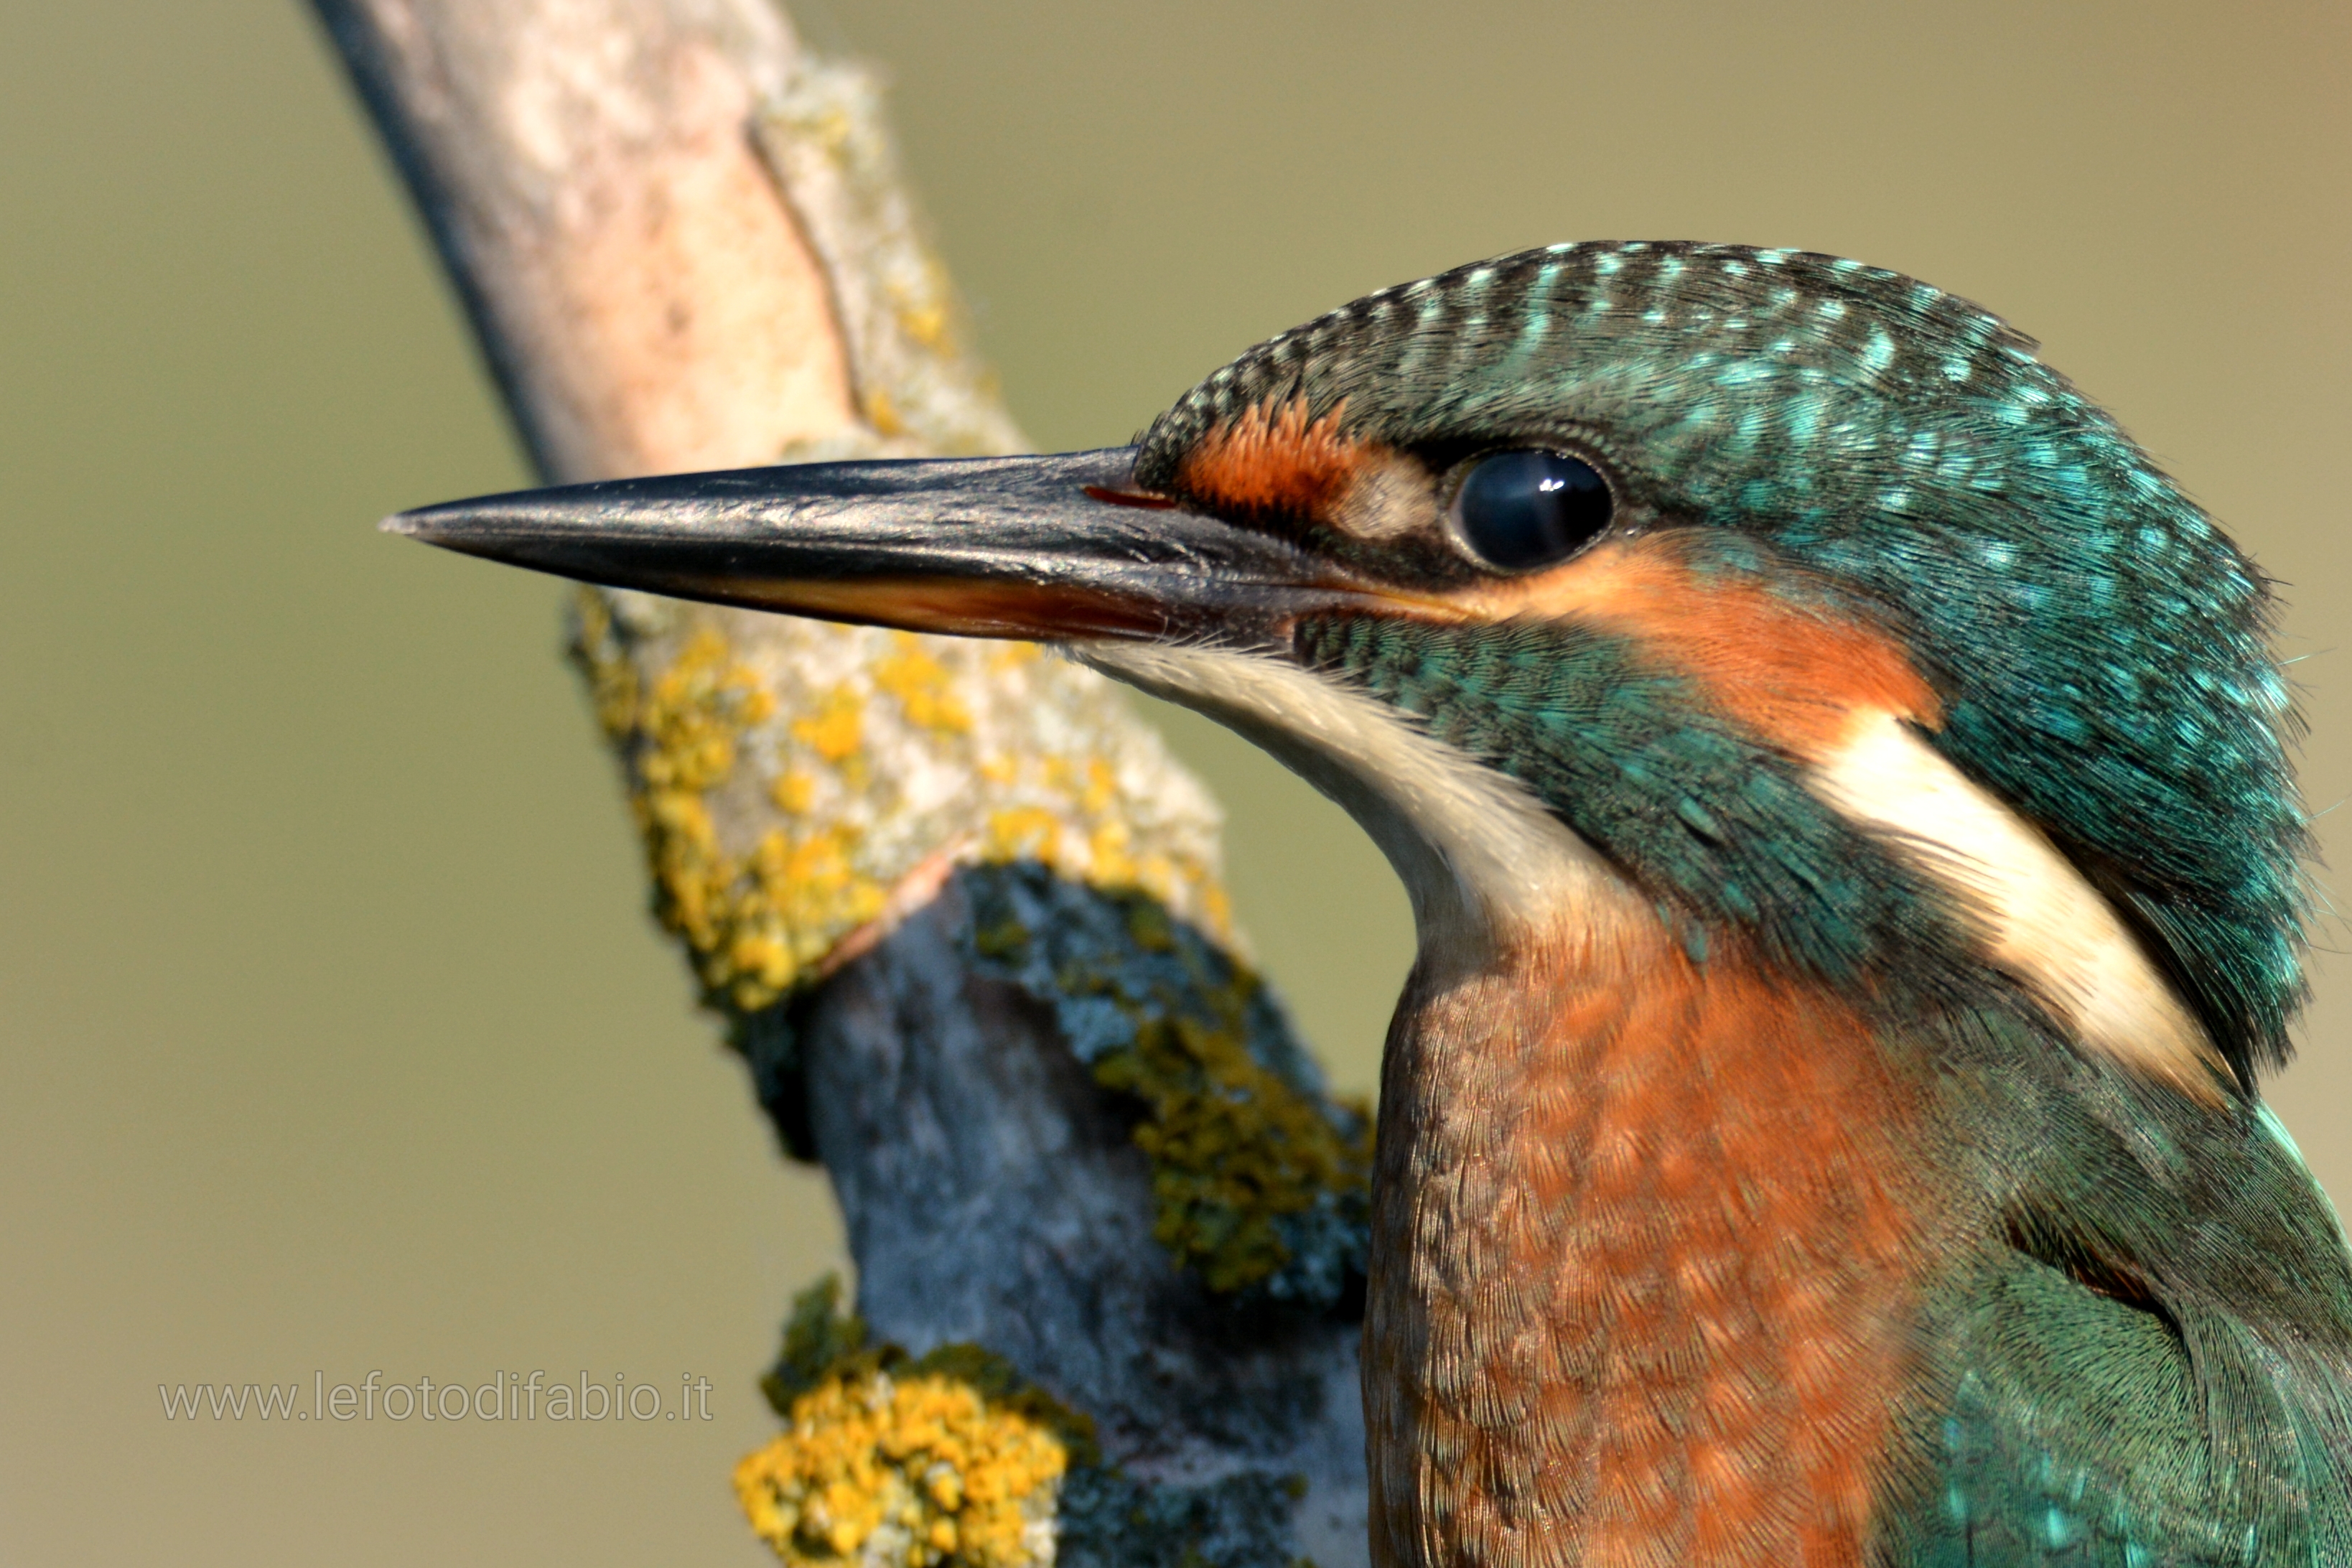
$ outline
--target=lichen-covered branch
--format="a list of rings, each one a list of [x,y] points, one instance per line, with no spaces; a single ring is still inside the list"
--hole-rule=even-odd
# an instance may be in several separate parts
[[[1024,1379],[1008,1360],[968,1344],[945,1346],[917,1358],[895,1344],[870,1344],[863,1320],[839,1312],[837,1282],[828,1278],[796,1301],[778,1364],[762,1384],[788,1430],[738,1466],[735,1485],[756,1531],[793,1568],[817,1568],[851,1560],[876,1568],[928,1568],[947,1563],[1008,1568],[1050,1560],[1063,1568],[1192,1568],[1202,1563],[1295,1563],[1299,1555],[1291,1520],[1311,1488],[1305,1477],[1244,1468],[1201,1487],[1151,1486],[1105,1462],[1093,1422]]]
[[[849,1223],[862,1319],[879,1339],[779,1403],[790,1430],[745,1470],[753,1521],[793,1560],[1016,1563],[1050,1558],[1276,1564],[1307,1552],[1334,1568],[1365,1553],[1352,1317],[1361,1279],[1368,1128],[1361,1113],[1335,1104],[1238,952],[1221,889],[1215,806],[1101,679],[1034,647],[914,638],[583,588],[574,608],[573,649],[623,768],[664,925],[678,937],[790,1149],[825,1161]],[[562,481],[831,457],[1014,451],[1024,445],[968,343],[951,284],[924,241],[865,71],[811,58],[764,0],[315,0],[424,211],[541,472]],[[955,1435],[919,1475],[884,1461],[902,1416]],[[1048,1405],[1090,1425],[1083,1454],[1030,1420]]]

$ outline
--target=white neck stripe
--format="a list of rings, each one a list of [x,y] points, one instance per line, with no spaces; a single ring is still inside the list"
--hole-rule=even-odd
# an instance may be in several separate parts
[[[1860,712],[1843,742],[1816,762],[1809,783],[1817,795],[1851,820],[1885,834],[1899,855],[1957,896],[1978,922],[1987,961],[2032,992],[2086,1047],[2166,1080],[2200,1101],[2216,1102],[2222,1064],[2214,1047],[2113,907],[2038,829],[1963,775],[1917,731],[1884,710]]]

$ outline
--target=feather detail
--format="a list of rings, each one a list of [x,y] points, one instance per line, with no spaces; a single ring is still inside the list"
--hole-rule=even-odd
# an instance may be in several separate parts
[[[2027,986],[2074,1040],[2211,1107],[2222,1104],[2229,1068],[2117,913],[2037,829],[1964,775],[1918,732],[1888,712],[1865,710],[1854,713],[1844,741],[1821,757],[1811,778],[1815,792],[1849,818],[1891,838],[1898,855],[1948,889],[1978,923],[1987,962]]]
[[[1916,1284],[1933,1253],[1912,1147],[1919,1106],[1856,1014],[1825,990],[1782,984],[1725,957],[1697,964],[1655,923],[1596,936],[1573,924],[1473,975],[1416,974],[1390,1044],[1383,1086],[1366,1361],[1378,1561],[1533,1568],[1539,1564],[1860,1564],[1908,1363]]]

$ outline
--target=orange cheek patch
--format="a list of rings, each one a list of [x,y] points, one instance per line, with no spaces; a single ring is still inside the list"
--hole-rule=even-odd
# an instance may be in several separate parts
[[[1388,448],[1341,434],[1344,404],[1310,424],[1307,401],[1299,396],[1272,410],[1259,404],[1213,428],[1187,455],[1179,474],[1179,488],[1213,510],[1244,515],[1278,512],[1318,519],[1338,506],[1359,478],[1388,458]]]
[[[1720,710],[1798,756],[1817,762],[1837,748],[1857,710],[1883,710],[1933,730],[1942,721],[1937,696],[1895,640],[1875,628],[1800,606],[1746,576],[1704,574],[1690,563],[1681,542],[1670,535],[1653,535],[1628,542],[1607,544],[1562,567],[1507,582],[1482,585],[1452,601],[1479,619],[1536,618],[1570,620],[1638,638],[1658,662],[1697,680]]]

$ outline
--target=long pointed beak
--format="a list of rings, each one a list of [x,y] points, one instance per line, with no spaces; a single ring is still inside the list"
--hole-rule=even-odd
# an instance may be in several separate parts
[[[1130,491],[1134,447],[1041,457],[813,464],[584,484],[432,506],[386,519],[384,529],[461,552],[609,586],[910,630],[1055,640],[1123,637],[1258,642],[1296,615],[1368,596],[1373,591],[1286,541]]]

